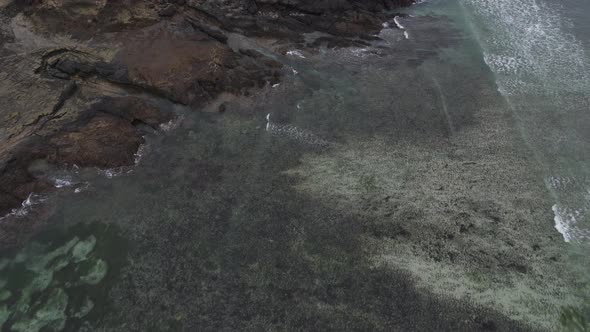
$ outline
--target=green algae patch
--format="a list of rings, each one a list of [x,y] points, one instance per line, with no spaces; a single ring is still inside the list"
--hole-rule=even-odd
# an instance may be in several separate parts
[[[72,316],[76,318],[82,318],[86,316],[91,312],[94,307],[94,302],[87,297],[84,301],[78,312],[74,313]]]
[[[4,305],[0,306],[0,330],[3,328],[4,324],[8,319],[10,315],[10,311],[8,310],[7,305]]]
[[[9,257],[2,258],[2,273],[6,277],[0,281],[0,330],[23,331],[45,331],[76,330],[93,316],[97,302],[103,308],[110,285],[103,285],[110,270],[109,261],[111,257],[124,257],[124,255],[113,256],[111,252],[114,239],[121,240],[114,233],[104,232],[109,227],[85,226],[73,226],[72,229],[39,236],[38,240],[32,241]]]
[[[12,292],[8,290],[4,290],[0,291],[0,301],[4,301],[8,299],[12,296]]]
[[[91,285],[95,285],[101,282],[106,275],[107,274],[108,266],[103,260],[99,259],[94,262],[94,264],[90,268],[87,274],[81,277],[80,280],[82,282]]]
[[[61,330],[65,327],[66,319],[65,309],[66,309],[68,302],[68,297],[64,290],[59,288],[57,288],[52,290],[46,302],[42,304],[32,312],[28,311],[26,315],[20,316],[16,322],[12,326],[12,330],[17,331],[29,332],[38,331],[42,329],[47,329],[57,331]]]
[[[92,235],[85,240],[78,243],[73,247],[72,251],[72,255],[74,259],[74,262],[80,262],[86,260],[89,254],[94,250],[96,243],[96,238]]]
[[[79,237],[74,237],[63,245],[53,250],[48,253],[45,253],[46,247],[40,244],[34,243],[30,250],[26,250],[19,254],[18,261],[25,259],[25,265],[28,270],[35,272],[39,272],[47,269],[48,264],[56,259],[68,254],[74,245],[79,242]]]

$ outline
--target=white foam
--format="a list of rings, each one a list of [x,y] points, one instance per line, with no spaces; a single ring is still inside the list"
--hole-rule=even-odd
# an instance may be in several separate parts
[[[403,30],[406,28],[399,22],[398,17],[399,16],[395,16],[393,20],[397,28]]]
[[[21,207],[13,209],[13,210],[3,217],[0,217],[0,221],[10,217],[17,217],[17,218],[26,216],[31,210],[33,206],[41,203],[46,200],[43,196],[32,193],[21,203]]]
[[[409,35],[408,31],[404,31],[404,35],[405,39],[409,39]]]
[[[149,149],[147,144],[143,143],[145,144],[141,144],[138,149],[134,155],[134,161],[135,165],[138,165],[142,159],[147,153]]]
[[[64,177],[57,178],[59,177],[54,178],[54,187],[59,188],[69,187],[77,183],[71,178],[73,177],[69,176],[64,176]]]
[[[99,174],[106,177],[107,178],[112,179],[112,178],[132,173],[132,168],[128,167],[115,167],[117,168],[105,169],[98,169],[98,174]]]
[[[486,62],[494,72],[501,74],[510,74],[518,76],[523,81],[528,81],[536,86],[540,86],[550,90],[557,88],[563,91],[581,91],[586,92],[590,82],[584,49],[579,41],[564,31],[562,19],[556,11],[541,2],[533,0],[464,0],[465,4],[476,17],[478,23],[486,26],[494,34],[482,34]],[[504,85],[505,77],[499,77],[499,84]],[[507,89],[511,93],[523,91]]]
[[[86,190],[90,187],[90,184],[88,182],[84,182],[84,183],[76,188],[75,187],[74,193],[80,193]]]
[[[560,191],[565,191],[570,190],[577,187],[585,187],[590,184],[586,180],[572,177],[570,176],[550,176],[545,180],[552,189]],[[590,190],[587,187],[584,191]]]
[[[179,116],[165,123],[160,124],[160,130],[167,132],[175,129],[178,128],[178,127],[184,118],[184,116]]]
[[[359,57],[363,58],[369,55],[370,54],[370,50],[367,48],[351,48],[350,51],[355,57]]]
[[[570,223],[575,222],[575,218],[569,217],[568,219],[568,215],[564,216],[561,210],[555,204],[552,208],[555,216],[554,219],[555,223],[555,227],[558,232],[562,234],[565,242],[571,242],[570,228]]]
[[[571,98],[576,95],[587,96],[590,89],[590,64],[581,43],[564,29],[564,19],[553,6],[560,6],[559,2],[549,2],[534,0],[465,0],[460,3],[472,17],[471,21],[484,53],[484,61],[495,75],[499,92],[507,99],[516,115],[524,137],[528,140],[539,162],[551,169],[558,169],[568,161],[563,156],[563,148],[575,151],[574,141],[582,142],[576,128],[554,126],[543,119],[552,118],[563,119],[564,123],[590,121],[586,118],[580,118],[580,104]],[[545,181],[560,202],[552,207],[555,217],[555,227],[563,236],[565,241],[576,241],[590,238],[590,229],[584,225],[588,214],[587,183],[571,177],[550,176]],[[539,137],[546,137],[551,140],[551,144],[545,144]]]
[[[493,71],[497,73],[508,74],[517,74],[521,71],[526,69],[529,65],[525,59],[512,56],[505,54],[484,54],[484,60]]]
[[[581,242],[586,240],[590,240],[590,230],[581,226],[580,221],[584,219],[588,212],[586,209],[574,209],[560,206],[557,204],[552,207],[555,216],[554,218],[556,230],[563,236],[565,242]]]
[[[292,50],[285,53],[288,55],[293,56],[301,58],[306,58],[302,53],[300,50]]]
[[[270,121],[270,112],[266,117],[267,122],[266,125],[265,130],[271,134],[275,136],[281,137],[293,140],[303,144],[310,145],[323,148],[330,146],[329,142],[319,137],[311,132],[297,127],[289,124],[275,124]]]

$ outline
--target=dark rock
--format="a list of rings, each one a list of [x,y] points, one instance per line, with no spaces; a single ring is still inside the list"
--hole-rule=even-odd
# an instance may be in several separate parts
[[[408,0],[376,1],[344,0],[302,0],[298,1],[288,0],[261,0],[251,1],[247,0],[222,2],[213,0],[193,0],[187,2],[188,7],[193,8],[201,12],[205,12],[226,30],[238,32],[250,35],[279,37],[289,39],[293,41],[300,37],[300,33],[316,31],[326,32],[339,37],[346,36],[361,36],[368,39],[374,33],[379,31],[385,18],[384,10],[389,10],[397,7],[410,5],[414,2]]]
[[[226,43],[228,38],[225,35],[221,30],[202,24],[196,19],[191,16],[187,16],[186,21],[190,24],[196,29],[208,35],[212,38],[222,43]]]
[[[242,54],[256,59],[264,57],[260,52],[254,50],[248,49],[241,49],[238,51]]]
[[[176,8],[173,5],[169,4],[159,11],[159,15],[163,17],[169,17],[173,16],[176,12]]]
[[[224,113],[226,111],[227,107],[226,103],[222,103],[218,108],[218,110],[220,113]]]
[[[48,161],[57,164],[85,166],[95,166],[109,168],[125,165],[132,165],[134,161],[134,154],[143,140],[132,123],[124,119],[110,115],[104,114],[95,116],[87,123],[80,127],[76,131],[59,133],[49,139],[48,144],[44,144],[37,153],[44,156]],[[51,148],[52,153],[48,153],[47,148]],[[109,131],[109,135],[104,134]]]
[[[78,113],[77,118],[66,122],[56,130],[41,126],[37,130],[35,135],[15,146],[6,156],[11,158],[0,165],[0,213],[5,214],[25,200],[31,192],[44,193],[55,189],[43,173],[35,172],[30,166],[33,161],[44,160],[50,164],[60,166],[95,166],[109,168],[134,164],[134,153],[143,142],[143,132],[135,126],[140,123],[154,127],[173,118],[173,113],[159,108],[138,97],[124,97],[114,98],[108,97]],[[72,82],[64,88],[56,107],[61,107],[67,98],[75,92],[76,84]]]
[[[96,76],[109,81],[121,83],[129,83],[127,72],[127,68],[114,64],[105,62],[98,59],[90,54],[66,49],[59,49],[48,53],[45,58],[44,69],[49,76],[65,79],[72,78],[75,76],[82,78],[87,78],[92,76]]]

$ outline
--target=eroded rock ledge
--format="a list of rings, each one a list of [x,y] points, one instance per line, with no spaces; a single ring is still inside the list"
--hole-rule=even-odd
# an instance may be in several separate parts
[[[31,192],[42,193],[53,190],[54,186],[49,179],[31,170],[31,165],[41,159],[57,167],[87,166],[108,168],[133,164],[134,154],[142,143],[146,129],[158,129],[160,125],[174,118],[170,105],[179,104],[198,110],[223,93],[246,96],[254,90],[279,81],[283,71],[281,63],[253,50],[237,49],[228,42],[228,34],[239,34],[255,38],[272,39],[275,45],[307,47],[311,48],[326,45],[332,47],[362,44],[380,29],[388,10],[411,4],[411,0],[358,1],[354,0],[171,0],[167,1],[51,0],[16,0],[0,2],[0,137],[3,143],[0,147],[0,215],[4,215],[21,204]],[[321,31],[327,36],[312,44],[306,44],[303,33]]]

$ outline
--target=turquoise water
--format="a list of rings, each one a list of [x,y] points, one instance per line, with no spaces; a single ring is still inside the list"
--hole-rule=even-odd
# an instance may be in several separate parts
[[[198,112],[158,101],[178,112],[179,119],[170,129],[150,134],[135,168],[108,171],[71,170],[55,174],[72,185],[29,208],[25,216],[11,216],[21,223],[43,224],[42,231],[22,234],[20,244],[4,251],[0,263],[0,319],[5,330],[329,330],[550,330],[560,328],[559,317],[568,305],[583,311],[579,289],[585,270],[589,184],[588,175],[589,76],[587,51],[590,32],[583,14],[584,2],[543,3],[538,1],[479,0],[441,1],[418,4],[397,20],[403,30],[391,23],[372,47],[309,52],[300,49],[300,55],[281,55],[250,40],[243,41],[285,63],[285,81],[248,98],[229,98],[225,114]]]

